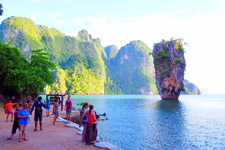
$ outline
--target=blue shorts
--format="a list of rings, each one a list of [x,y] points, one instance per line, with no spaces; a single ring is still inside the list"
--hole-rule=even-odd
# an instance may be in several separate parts
[[[42,113],[35,113],[34,117],[34,121],[36,122],[39,121],[37,120],[42,121]]]
[[[66,114],[71,114],[71,109],[66,109]]]
[[[50,107],[49,109],[46,109],[46,112],[49,112],[50,111]]]

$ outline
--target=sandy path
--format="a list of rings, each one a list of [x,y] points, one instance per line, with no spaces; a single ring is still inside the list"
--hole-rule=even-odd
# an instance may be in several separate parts
[[[92,145],[87,145],[81,142],[81,136],[76,133],[78,130],[74,128],[65,127],[65,123],[63,122],[56,122],[55,126],[52,125],[53,118],[47,117],[43,114],[43,125],[44,131],[39,131],[35,132],[33,131],[34,127],[34,123],[33,118],[35,116],[31,116],[31,120],[28,125],[27,136],[28,140],[30,141],[24,141],[21,143],[18,142],[19,135],[18,134],[18,130],[13,140],[7,141],[6,138],[7,138],[11,135],[11,131],[13,122],[6,122],[5,119],[6,115],[4,113],[3,109],[0,109],[0,150],[23,150],[21,149],[28,150],[75,150],[97,150],[102,149],[96,147]]]

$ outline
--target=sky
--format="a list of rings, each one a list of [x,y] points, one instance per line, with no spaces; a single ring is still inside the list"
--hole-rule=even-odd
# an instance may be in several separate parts
[[[138,0],[62,0],[0,0],[3,6],[4,13],[0,18],[0,22],[9,17],[14,16],[26,17],[30,18],[38,25],[45,25],[51,28],[56,28],[67,35],[77,36],[78,31],[85,29],[95,38],[100,38],[102,46],[116,45],[120,48],[133,40],[141,40],[147,44],[151,49],[154,43],[160,42],[163,39],[168,40],[172,37],[177,38],[181,38],[190,45],[185,47],[185,55],[187,66],[185,74],[185,78],[198,86],[203,93],[212,94],[225,94],[225,6],[225,0]]]

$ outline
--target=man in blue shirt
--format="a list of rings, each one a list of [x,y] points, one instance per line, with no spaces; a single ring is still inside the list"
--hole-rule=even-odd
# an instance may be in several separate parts
[[[42,125],[42,105],[45,109],[47,107],[45,105],[42,101],[41,103],[42,97],[38,97],[38,101],[35,101],[33,105],[30,113],[32,113],[32,112],[35,106],[35,116],[34,114],[35,127],[34,131],[37,131],[37,127],[38,121],[39,119],[40,127],[40,131],[42,131],[43,130]]]

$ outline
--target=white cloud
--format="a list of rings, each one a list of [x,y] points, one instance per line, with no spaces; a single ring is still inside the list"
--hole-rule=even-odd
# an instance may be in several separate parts
[[[59,25],[65,25],[65,21],[63,20],[58,20],[55,22]]]
[[[87,19],[88,18],[77,18],[73,20],[72,23],[76,25],[81,25],[85,23]]]
[[[61,16],[63,13],[60,11],[53,13],[52,16],[57,17]]]
[[[224,69],[225,59],[224,60],[225,52],[224,44],[225,34],[225,20],[221,19],[225,14],[220,12],[219,14],[216,13],[212,15],[206,14],[203,16],[197,16],[193,18],[180,18],[171,13],[164,13],[132,17],[121,19],[112,19],[105,17],[82,19],[74,21],[75,24],[80,24],[85,23],[87,30],[95,37],[100,37],[103,45],[105,46],[113,44],[120,46],[122,46],[128,43],[132,40],[141,40],[145,42],[148,46],[152,48],[152,46],[155,42],[159,42],[163,39],[168,40],[172,37],[178,38],[182,38],[190,44],[186,49],[187,53],[185,54],[187,65],[187,69],[186,73],[185,78],[194,83],[201,88],[207,88],[212,93],[217,94],[221,93],[225,93],[224,89],[225,81],[225,73]]]
[[[32,13],[34,14],[30,14],[28,17],[32,19],[37,19],[41,18],[41,15],[40,14],[36,14]]]
[[[212,1],[212,4],[219,5],[225,5],[225,0],[216,0]]]

